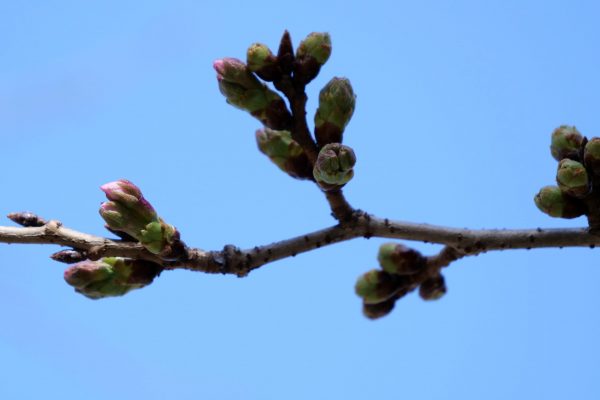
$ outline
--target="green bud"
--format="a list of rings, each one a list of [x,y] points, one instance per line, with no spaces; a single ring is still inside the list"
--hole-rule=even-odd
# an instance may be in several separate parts
[[[278,64],[277,59],[266,45],[259,43],[255,43],[248,48],[247,55],[247,62],[249,70],[256,73],[259,77],[266,81],[272,81],[281,76],[281,71]]]
[[[260,151],[264,154],[283,171],[287,173],[291,176],[298,179],[312,179],[312,169],[304,151],[298,143],[293,140],[289,131],[279,131],[266,128],[257,131],[256,136],[257,144]]]
[[[296,61],[294,73],[295,78],[305,84],[309,82],[317,76],[321,67],[329,59],[331,52],[331,40],[328,33],[319,33],[313,32],[306,37],[300,44],[296,53]]]
[[[396,243],[385,243],[380,246],[378,254],[378,260],[383,270],[391,274],[404,275],[408,275],[416,273],[422,270],[425,266],[426,258],[421,255],[418,251]]]
[[[114,257],[107,257],[96,261],[86,260],[73,265],[66,270],[64,274],[64,278],[67,283],[75,288],[75,291],[82,294],[87,297],[93,299],[123,295],[132,290],[140,288],[150,284],[163,268],[158,265],[147,261],[140,260],[136,260]]]
[[[551,142],[551,152],[553,157],[558,161],[566,158],[579,159],[579,153],[583,138],[579,131],[573,126],[562,125],[553,131]]]
[[[390,313],[394,308],[397,299],[392,298],[380,303],[375,304],[371,304],[363,303],[363,309],[362,307],[363,315],[366,317],[373,320],[383,317]]]
[[[143,196],[139,188],[129,181],[123,179],[100,186],[110,201],[101,204],[100,214],[112,231],[120,231],[125,233],[140,242],[146,249],[155,254],[162,254],[166,248],[171,248],[175,241],[180,242],[176,234],[176,229],[162,220],[151,205]]]
[[[534,198],[535,203],[539,210],[547,214],[552,217],[563,218],[569,219],[578,217],[584,214],[586,210],[584,204],[577,199],[569,196],[561,191],[560,187],[554,186],[544,186]]]
[[[346,184],[354,176],[353,168],[356,162],[356,158],[354,152],[350,147],[336,143],[332,143],[324,146],[319,153],[313,171],[314,177],[321,186],[323,190],[329,190],[336,189]]]
[[[444,278],[441,274],[437,275],[437,276],[427,279],[420,285],[419,292],[420,297],[424,300],[437,300],[443,296],[447,291]]]
[[[329,143],[342,143],[343,132],[352,117],[355,107],[356,96],[348,79],[336,77],[329,81],[321,91],[319,97],[319,106],[315,115],[315,135],[319,146],[321,147]]]
[[[362,298],[365,304],[374,304],[383,302],[393,297],[402,286],[402,282],[387,272],[378,269],[374,269],[360,276],[355,285],[355,291],[358,296]]]
[[[213,65],[217,73],[217,79],[220,91],[226,98],[227,103],[248,112],[253,116],[258,119],[266,126],[273,129],[286,129],[290,127],[292,118],[282,97],[259,81],[253,73],[248,69],[244,63],[239,60],[232,58],[223,58],[225,59],[216,60]]]
[[[313,32],[308,35],[299,45],[296,52],[296,59],[300,60],[308,58],[313,58],[321,65],[325,64],[331,54],[332,47],[331,44],[331,39],[329,33],[325,33]]]
[[[584,161],[587,168],[596,176],[600,177],[600,138],[594,137],[587,142],[584,149]]]
[[[565,193],[574,197],[581,198],[585,197],[589,192],[590,188],[588,176],[586,169],[581,163],[568,159],[562,159],[559,164],[556,178],[559,188]]]

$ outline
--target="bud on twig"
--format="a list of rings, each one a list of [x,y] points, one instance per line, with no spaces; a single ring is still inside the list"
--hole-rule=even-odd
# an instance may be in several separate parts
[[[69,249],[71,250],[64,250],[53,253],[50,258],[56,261],[68,264],[76,263],[82,261],[86,259],[85,253],[77,250]]]
[[[436,300],[442,297],[447,291],[443,275],[440,274],[436,276],[427,279],[420,285],[419,292],[420,297],[424,300]]]
[[[600,137],[594,137],[587,142],[584,149],[584,162],[589,171],[598,177],[600,177]]]
[[[14,222],[24,227],[40,227],[45,225],[47,221],[35,214],[30,212],[14,212],[16,213],[11,213],[6,216]]]
[[[253,116],[258,119],[266,126],[273,129],[287,129],[291,123],[291,115],[287,109],[284,101],[280,96],[258,80],[250,71],[242,61],[234,58],[223,58],[225,59],[216,60],[213,65],[217,73],[217,78],[220,91],[226,98],[227,103],[248,112]]]
[[[535,203],[539,210],[547,214],[552,217],[564,218],[569,219],[578,217],[584,214],[586,210],[584,204],[577,199],[569,196],[561,191],[560,187],[554,186],[544,186],[534,198]]]
[[[402,287],[402,281],[384,271],[378,269],[374,269],[360,276],[355,285],[355,291],[358,296],[362,298],[365,304],[375,304],[383,302],[393,297]]]
[[[585,167],[579,162],[568,159],[562,159],[559,164],[557,172],[556,180],[561,191],[573,197],[582,198],[588,194],[590,190],[590,186],[587,172]]]
[[[329,81],[321,91],[319,97],[319,106],[315,115],[315,134],[319,148],[329,143],[342,143],[343,132],[352,117],[355,107],[355,100],[356,98],[349,80],[345,78],[336,78]]]
[[[255,73],[262,79],[266,81],[272,81],[278,79],[281,75],[281,70],[277,61],[277,59],[266,45],[259,43],[255,43],[248,48],[247,55],[247,64],[250,71]]]
[[[420,271],[425,267],[426,259],[420,252],[397,243],[385,243],[380,246],[378,254],[378,260],[383,270],[391,274],[404,275],[408,275],[416,273]]]
[[[322,65],[324,65],[330,56],[332,50],[330,35],[327,33],[321,33],[313,32],[306,37],[300,44],[296,52],[296,62],[294,71],[294,75],[296,79],[305,84],[314,79],[318,74]]]
[[[293,140],[289,131],[278,131],[267,128],[256,131],[256,138],[259,149],[265,155],[282,170],[291,176],[298,179],[312,179],[312,169],[305,152],[297,142]]]
[[[582,136],[577,129],[573,126],[562,125],[553,131],[551,142],[551,152],[553,157],[558,161],[559,161],[565,158],[569,158],[577,160],[579,157],[580,148],[583,140]]]
[[[139,188],[129,181],[123,179],[100,186],[110,201],[101,204],[100,214],[111,230],[122,231],[138,240],[147,250],[155,254],[160,254],[173,245],[179,238],[178,232],[173,226],[165,223],[157,214],[153,207],[143,196]]]
[[[291,37],[287,29],[282,36],[278,50],[277,59],[282,72],[287,75],[291,74],[293,70],[294,60],[294,52]]]
[[[147,261],[110,257],[94,261],[88,260],[77,263],[67,269],[64,274],[64,278],[67,283],[75,288],[75,291],[82,294],[87,297],[93,299],[123,295],[132,290],[140,288],[150,284],[153,280],[161,271],[161,266]]]
[[[354,176],[353,168],[356,162],[356,158],[354,152],[350,147],[336,143],[332,143],[324,146],[320,151],[314,166],[313,173],[314,177],[324,191],[337,189],[346,184]]]

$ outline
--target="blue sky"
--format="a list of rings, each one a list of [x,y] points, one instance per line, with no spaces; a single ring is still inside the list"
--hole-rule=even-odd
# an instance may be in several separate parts
[[[0,2],[0,158],[2,165],[0,215],[28,209],[82,231],[105,235],[97,209],[103,198],[99,185],[123,177],[137,183],[164,219],[177,226],[188,244],[213,251],[229,243],[248,248],[333,225],[323,194],[309,183],[290,180],[257,151],[253,136],[259,122],[226,104],[218,91],[212,61],[225,56],[244,58],[247,47],[256,40],[275,48],[284,29],[289,29],[296,44],[311,31],[329,31],[333,42],[333,55],[308,90],[310,123],[320,88],[333,76],[349,77],[358,96],[356,111],[344,138],[357,154],[356,174],[345,190],[352,205],[382,217],[469,228],[583,227],[585,220],[554,220],[537,211],[531,199],[540,187],[553,182],[556,165],[548,150],[550,133],[559,124],[574,124],[588,137],[600,134],[598,111],[600,91],[599,6],[593,1],[419,1],[196,2],[192,1]],[[0,398],[125,399],[198,399],[398,399],[594,399],[598,397],[600,347],[598,250],[567,249],[497,252],[455,262],[446,272],[449,293],[438,302],[425,303],[413,294],[402,300],[391,315],[377,322],[364,319],[352,287],[358,275],[374,267],[380,239],[358,239],[267,265],[244,279],[179,271],[165,273],[151,286],[121,298],[92,301],[74,293],[62,280],[63,266],[47,258],[57,247],[0,245]],[[440,247],[414,242],[414,247],[430,255]]]

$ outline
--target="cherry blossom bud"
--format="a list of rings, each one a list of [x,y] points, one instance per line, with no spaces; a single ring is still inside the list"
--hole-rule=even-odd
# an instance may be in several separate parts
[[[248,112],[253,116],[258,119],[266,126],[273,129],[286,129],[290,127],[291,123],[291,115],[287,108],[283,98],[259,81],[246,66],[242,61],[234,58],[225,58],[215,61],[213,65],[217,73],[217,78],[220,91],[226,98],[227,103]]]
[[[335,143],[325,145],[320,151],[314,166],[313,173],[315,179],[319,183],[323,190],[332,190],[341,187],[347,183],[354,175],[353,168],[356,162],[356,158],[354,152],[350,147]]]
[[[560,187],[554,186],[547,186],[542,188],[534,198],[535,203],[539,210],[547,214],[552,217],[571,219],[584,215],[586,209],[584,204],[577,199],[569,196],[561,191]]]
[[[89,298],[96,299],[123,295],[132,290],[143,287],[151,283],[156,276],[160,273],[162,269],[159,265],[143,260],[136,260],[114,257],[108,257],[96,261],[86,260],[73,265],[66,270],[64,274],[64,278],[67,283],[75,288],[76,292],[80,293]]]
[[[355,102],[356,98],[349,80],[345,78],[336,78],[329,81],[321,91],[319,97],[319,105],[314,119],[315,123],[315,135],[319,146],[321,147],[329,143],[342,143],[343,132],[352,117],[355,107]]]
[[[562,159],[559,164],[556,178],[559,188],[565,193],[574,197],[581,198],[585,197],[590,192],[590,185],[588,175],[585,167],[579,162],[568,159]]]
[[[298,143],[292,139],[290,131],[278,131],[267,128],[256,131],[256,138],[259,149],[265,155],[283,171],[287,173],[291,176],[298,179],[312,179],[312,168],[304,151]]]
[[[573,126],[562,125],[553,131],[551,142],[551,152],[553,157],[558,161],[562,160],[564,158],[578,159],[581,145],[583,140],[583,137],[577,129]]]
[[[425,266],[426,259],[420,252],[397,243],[386,243],[380,246],[378,254],[378,260],[383,270],[391,274],[408,275],[416,273],[422,270]]]
[[[331,41],[329,33],[321,33],[313,32],[306,37],[300,44],[296,52],[296,61],[294,73],[294,77],[301,82],[305,84],[314,79],[318,74],[322,65],[327,61],[331,53]]]

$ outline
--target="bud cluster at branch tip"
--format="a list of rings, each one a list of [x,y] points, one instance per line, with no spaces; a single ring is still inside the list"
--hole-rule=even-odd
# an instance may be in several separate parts
[[[75,291],[91,299],[98,299],[108,297],[120,296],[125,294],[132,290],[141,288],[151,283],[155,277],[159,275],[162,269],[159,265],[143,260],[136,260],[114,257],[108,257],[96,261],[86,260],[73,265],[64,271],[64,278],[67,283],[75,288]]]
[[[381,269],[373,269],[362,275],[358,279],[355,286],[355,292],[363,301],[363,314],[370,319],[382,318],[393,310],[395,302],[418,287],[420,296],[425,300],[435,300],[441,298],[447,291],[443,277],[438,269],[428,270],[427,258],[417,251],[397,243],[385,243],[380,246],[377,256]]]
[[[283,171],[295,178],[300,179],[313,179],[311,166],[306,154],[299,144],[292,139],[290,131],[279,131],[265,128],[257,131],[256,136],[257,144],[260,151],[264,154]]]
[[[586,214],[591,231],[600,232],[600,138],[595,137],[588,140],[573,126],[563,125],[552,131],[550,148],[553,157],[559,162],[556,174],[556,181],[558,186],[545,186],[534,197],[535,204],[541,211],[552,217],[565,218],[575,218]]]
[[[100,208],[100,213],[107,225],[111,230],[124,232],[138,241],[150,252],[168,258],[173,255],[174,249],[180,250],[181,243],[178,232],[173,226],[166,223],[159,217],[153,207],[143,196],[139,188],[129,181],[122,179],[101,186],[109,201],[102,204]]]
[[[217,78],[220,91],[226,98],[227,103],[248,112],[253,116],[258,119],[267,127],[274,129],[288,129],[291,123],[291,115],[287,109],[284,101],[280,96],[258,80],[255,76],[242,61],[234,58],[225,58],[214,61],[213,66],[217,73]]]
[[[354,175],[353,168],[356,162],[356,157],[353,150],[349,147],[338,143],[332,143],[324,146],[319,153],[313,169],[313,174],[315,179],[319,184],[323,190],[327,191],[339,189],[352,179]]]
[[[314,118],[315,126],[315,134],[319,148],[330,143],[341,143],[343,138],[343,133],[353,114],[355,107],[356,96],[348,79],[335,77],[326,84],[321,91],[319,97],[319,105]]]
[[[303,84],[307,84],[317,76],[321,68],[330,57],[332,49],[330,35],[326,33],[313,32],[306,37],[299,45],[296,52],[294,74],[295,78]]]

